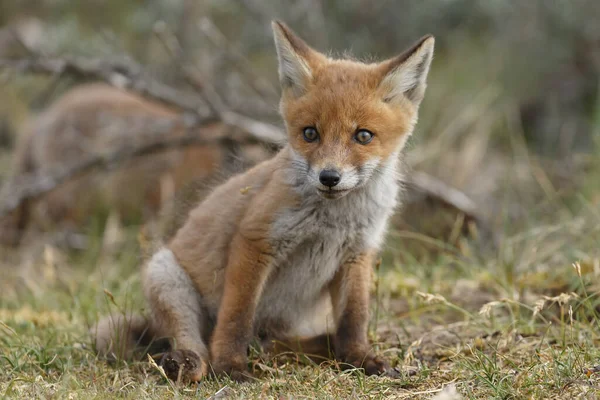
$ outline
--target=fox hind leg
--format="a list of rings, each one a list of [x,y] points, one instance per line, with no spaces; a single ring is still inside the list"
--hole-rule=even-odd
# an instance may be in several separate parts
[[[170,337],[172,341],[172,350],[162,356],[161,363],[168,377],[174,380],[199,381],[206,373],[209,352],[201,332],[206,330],[209,321],[205,311],[202,306],[202,300],[188,275],[181,267],[170,250],[164,248],[154,255],[146,267],[144,278],[144,288],[147,299],[150,305],[153,321],[163,336]]]

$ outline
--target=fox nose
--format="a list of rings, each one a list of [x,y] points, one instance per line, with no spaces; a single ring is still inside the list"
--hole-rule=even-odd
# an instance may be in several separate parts
[[[339,183],[341,179],[341,175],[335,170],[324,170],[320,172],[319,177],[319,181],[324,185],[331,188],[335,186]]]

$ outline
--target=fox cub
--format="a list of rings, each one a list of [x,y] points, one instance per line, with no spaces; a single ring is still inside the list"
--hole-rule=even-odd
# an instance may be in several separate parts
[[[251,376],[247,369],[247,352],[250,341],[257,338],[269,343],[280,343],[308,354],[327,354],[351,367],[363,368],[366,374],[379,374],[387,371],[388,363],[373,354],[367,336],[370,278],[375,258],[384,241],[386,225],[398,202],[400,163],[400,154],[415,125],[434,49],[434,37],[425,36],[400,56],[375,64],[329,58],[310,47],[281,22],[273,22],[282,91],[280,109],[287,129],[288,143],[277,155],[220,186],[190,213],[187,221],[166,247],[158,251],[145,266],[143,274],[144,293],[150,306],[150,319],[128,316],[108,317],[95,328],[97,349],[102,356],[127,358],[134,350],[156,338],[167,338],[168,348],[161,361],[170,377],[196,381],[208,374],[242,380]]]

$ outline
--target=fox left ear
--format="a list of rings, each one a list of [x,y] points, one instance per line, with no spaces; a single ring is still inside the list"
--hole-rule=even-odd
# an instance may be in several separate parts
[[[426,80],[433,56],[435,39],[430,34],[422,38],[410,48],[400,55],[383,63],[381,67],[384,75],[380,85],[384,93],[384,101],[388,102],[399,101],[406,98],[414,104],[418,106],[423,99],[426,87]]]

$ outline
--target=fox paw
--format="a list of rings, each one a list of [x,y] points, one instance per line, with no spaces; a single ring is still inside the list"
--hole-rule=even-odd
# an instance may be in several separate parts
[[[193,382],[199,382],[203,376],[202,366],[202,362],[199,356],[195,352],[188,350],[174,350],[164,354],[160,362],[160,366],[162,366],[168,378],[174,381]]]
[[[362,368],[366,375],[381,375],[387,372],[391,369],[388,363],[382,358],[376,356],[368,355],[367,356],[357,357],[347,357],[345,361],[346,365],[342,369],[358,368]]]

